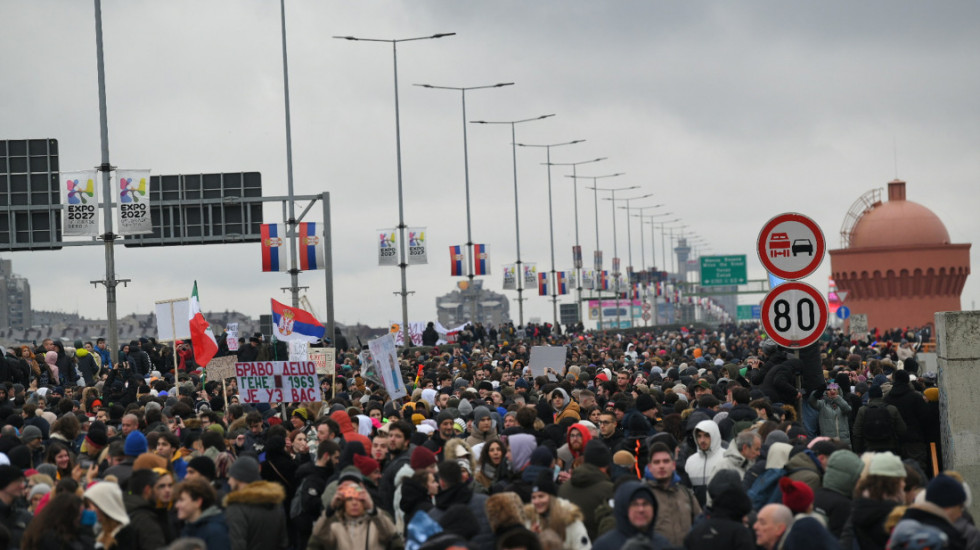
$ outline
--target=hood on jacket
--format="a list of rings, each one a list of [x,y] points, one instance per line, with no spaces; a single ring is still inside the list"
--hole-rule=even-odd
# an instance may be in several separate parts
[[[785,467],[789,459],[790,452],[791,452],[793,448],[789,443],[776,442],[771,445],[768,452],[765,469],[781,468]]]
[[[203,511],[197,520],[191,523],[193,526],[199,526],[206,522],[217,521],[225,522],[219,516],[223,515],[223,511],[218,505],[212,505]]]
[[[330,418],[334,420],[338,425],[342,433],[345,434],[355,432],[348,414],[344,411],[336,411],[330,414]]]
[[[257,505],[277,505],[282,503],[285,499],[285,489],[278,483],[263,481],[258,481],[249,484],[242,488],[232,492],[227,495],[224,500],[224,504],[226,508],[232,504]]]
[[[614,513],[618,530],[626,536],[630,537],[641,534],[652,537],[656,520],[658,509],[657,500],[650,486],[645,483],[638,481],[630,481],[622,484],[616,491],[614,497]],[[629,504],[643,492],[647,495],[653,503],[654,511],[653,519],[647,532],[641,532],[630,523],[628,516],[628,512]]]
[[[735,521],[739,521],[752,511],[752,503],[743,485],[741,477],[738,473],[732,470],[723,470],[716,473],[708,485],[708,493],[712,501],[710,516],[720,516]]]
[[[721,442],[722,440],[718,424],[711,420],[703,420],[697,424],[694,430],[704,432],[710,435],[711,439],[709,453],[716,453],[721,447]]]
[[[559,393],[562,397],[563,400],[562,405],[562,409],[568,405],[570,401],[570,398],[567,392],[562,388],[558,387],[549,394],[549,401],[554,398],[555,393]]]
[[[569,447],[569,451],[575,459],[581,454],[584,453],[585,446],[592,438],[591,433],[587,427],[579,423],[575,423],[570,426],[566,432],[566,443],[568,439],[568,436],[573,429],[582,434],[583,441],[582,446],[582,451],[576,452]]]
[[[515,434],[508,437],[508,443],[510,447],[512,471],[518,472],[524,469],[529,463],[531,454],[537,446],[537,440],[533,435],[527,434]]]
[[[597,467],[589,463],[585,463],[574,469],[569,480],[572,486],[579,488],[588,488],[602,482],[606,482],[611,481],[609,477]]]
[[[518,525],[524,525],[527,520],[524,512],[523,503],[519,495],[513,492],[503,492],[492,495],[488,498],[485,505],[487,518],[492,532],[497,533],[500,529]]]
[[[741,454],[737,444],[734,441],[730,443],[729,447],[724,450],[723,456],[723,460],[729,463],[736,468],[743,471],[751,465],[747,459]]]
[[[856,484],[859,479],[864,467],[864,463],[859,456],[850,450],[842,449],[830,454],[822,482],[823,487],[845,496],[850,497]]]

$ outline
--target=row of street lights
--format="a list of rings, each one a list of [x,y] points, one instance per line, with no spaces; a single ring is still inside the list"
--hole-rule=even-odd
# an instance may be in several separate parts
[[[516,137],[516,125],[546,119],[556,115],[546,114],[535,117],[504,121],[475,120],[470,123],[488,125],[509,125],[511,129],[514,195],[515,201],[516,268],[515,279],[518,296],[519,324],[524,326],[523,295],[524,287],[523,266],[521,254],[519,204],[516,150],[517,146],[545,149],[548,180],[548,200],[550,239],[550,267],[551,295],[555,325],[559,323],[557,276],[555,260],[554,229],[551,166],[572,166],[572,174],[565,177],[572,178],[574,185],[575,247],[580,251],[577,186],[579,179],[591,179],[595,202],[596,232],[596,253],[600,254],[598,215],[598,191],[610,192],[610,197],[603,199],[613,202],[613,255],[618,259],[617,227],[615,213],[617,200],[625,201],[628,223],[631,210],[640,210],[641,225],[644,217],[651,220],[658,216],[642,216],[642,210],[661,208],[662,204],[633,208],[629,202],[651,197],[653,193],[617,199],[616,192],[638,189],[638,185],[604,188],[598,187],[597,180],[625,175],[621,172],[595,176],[578,176],[577,165],[604,161],[606,157],[567,163],[551,163],[550,148],[583,143],[584,139],[548,144],[532,144],[518,143]],[[397,47],[399,43],[452,37],[457,33],[439,33],[432,35],[399,39],[383,39],[348,36],[337,36],[333,38],[351,41],[391,43],[393,58],[395,116],[395,134],[399,223],[399,265],[401,273],[401,291],[396,293],[401,297],[403,328],[409,327],[407,298],[410,293],[407,288],[404,206],[401,149]],[[467,276],[471,283],[474,277],[474,263],[469,176],[466,104],[466,92],[512,86],[513,81],[486,85],[465,87],[415,84],[420,87],[437,90],[460,91],[462,106],[464,171],[467,229]],[[581,265],[576,261],[575,272],[580,318],[582,318],[582,306]],[[630,224],[628,224],[629,267],[633,266]],[[650,220],[652,256],[655,262],[654,222]],[[665,226],[680,219],[661,223],[662,249]],[[617,326],[621,326],[619,300],[617,292]],[[630,303],[630,325],[635,324],[631,298]],[[599,323],[602,324],[602,307],[599,311]],[[617,265],[613,276],[619,276]],[[666,266],[666,253],[664,249],[664,266]],[[643,268],[646,269],[644,252]],[[410,343],[406,335],[405,344]]]

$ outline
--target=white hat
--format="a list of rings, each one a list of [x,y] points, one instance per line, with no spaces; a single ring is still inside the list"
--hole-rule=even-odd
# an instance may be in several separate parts
[[[98,482],[85,491],[83,496],[101,510],[104,514],[117,521],[123,526],[128,525],[130,520],[123,503],[123,499],[121,489],[117,483],[109,482]]]

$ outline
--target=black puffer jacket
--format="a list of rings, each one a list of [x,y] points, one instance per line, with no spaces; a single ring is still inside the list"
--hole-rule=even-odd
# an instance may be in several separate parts
[[[793,358],[787,358],[784,362],[774,365],[765,376],[762,385],[762,391],[775,403],[779,403],[790,404],[795,403],[798,391],[795,385],[795,377],[802,367],[802,363],[799,359]]]
[[[906,432],[902,442],[920,442],[925,440],[922,419],[927,417],[926,403],[922,395],[916,391],[907,383],[895,383],[890,391],[884,398],[885,403],[896,407],[901,415],[906,425]]]
[[[858,498],[853,502],[850,516],[844,527],[840,542],[841,548],[848,549],[857,547],[861,550],[884,550],[890,534],[885,530],[885,522],[888,516],[897,504],[892,501],[877,500],[866,498]]]

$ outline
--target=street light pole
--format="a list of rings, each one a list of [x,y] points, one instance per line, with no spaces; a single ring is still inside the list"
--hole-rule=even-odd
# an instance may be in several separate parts
[[[516,264],[517,286],[519,313],[519,327],[523,328],[524,323],[523,306],[523,274],[520,249],[520,244],[519,205],[517,171],[516,156],[516,132],[515,128],[517,124],[540,120],[555,116],[554,114],[547,114],[536,117],[511,121],[489,121],[479,120],[470,122],[477,124],[505,124],[510,125],[512,133],[512,141],[513,176],[515,203],[515,218],[516,252],[517,257]]]
[[[630,201],[643,199],[653,196],[652,192],[641,196],[619,199],[626,202],[627,218],[628,250],[628,256],[627,275],[631,274],[632,268],[631,224],[628,215],[629,205]],[[630,323],[630,328],[635,327],[635,318],[633,309],[632,296],[628,298],[628,304]],[[614,192],[610,198],[605,200],[611,200],[613,209],[612,213],[614,222],[614,235],[615,233],[615,217],[616,199]],[[619,293],[617,288],[617,314],[619,311]],[[627,289],[631,289],[631,281],[628,276]]]
[[[642,223],[650,224],[651,229],[651,243],[652,247],[651,254],[651,268],[655,268],[655,236],[654,232],[655,224],[653,220],[658,217],[673,215],[671,212],[652,215],[646,215],[640,214],[634,216],[641,219],[641,254],[645,246],[643,239]],[[658,312],[658,305],[657,301],[656,288],[652,292],[652,315],[653,325],[655,326],[659,323]],[[645,256],[642,261],[644,271],[646,271],[645,260]],[[642,211],[653,207],[636,208]],[[644,219],[649,219],[650,221],[645,222]]]
[[[598,227],[598,199],[597,195],[598,191],[606,191],[611,192],[611,199],[603,199],[613,201],[612,219],[613,223],[613,243],[614,247],[613,254],[613,260],[614,264],[619,260],[618,256],[617,227],[615,215],[615,192],[620,191],[638,189],[637,185],[614,188],[601,188],[595,187],[591,188],[596,194],[596,219]],[[621,327],[621,315],[619,305],[619,275],[618,266],[614,265],[613,277],[616,284],[615,294],[616,298],[616,328],[618,331]],[[600,311],[601,309],[601,299],[600,301]]]
[[[597,180],[608,178],[616,177],[626,174],[621,172],[598,176],[565,176],[573,178],[573,181],[579,179],[591,179],[593,183],[593,188],[586,187],[594,191],[595,223],[596,244],[595,251],[595,256],[598,261],[593,262],[596,272],[593,281],[593,287],[597,286],[595,277],[601,276],[601,252],[599,234],[598,211],[598,194]],[[603,321],[602,298],[602,293],[600,288],[597,293],[598,295],[598,329],[601,330]]]
[[[466,87],[439,86],[426,84],[414,84],[418,86],[430,89],[461,91],[462,104],[464,171],[466,208],[467,250],[468,257],[467,266],[467,275],[472,297],[471,320],[477,320],[476,294],[472,289],[473,284],[475,258],[473,252],[473,243],[471,227],[471,206],[468,163],[468,146],[466,112],[466,92],[472,90],[499,88],[514,85],[512,82],[489,85]]]
[[[579,237],[578,208],[577,189],[577,165],[598,162],[606,159],[606,157],[599,158],[572,163],[549,163],[549,166],[571,166],[574,173],[570,176],[573,180],[574,213],[575,235],[575,246],[579,252],[580,256],[575,263],[577,299],[580,323],[584,318],[582,311],[583,302],[582,297],[581,270],[582,272],[581,259],[581,247]]]
[[[401,283],[401,298],[403,343],[405,347],[410,347],[412,343],[409,333],[408,308],[407,298],[409,293],[407,289],[407,260],[405,248],[405,234],[403,186],[401,151],[399,98],[398,93],[397,44],[401,42],[436,39],[455,35],[457,33],[440,33],[434,35],[401,39],[385,39],[363,38],[351,36],[336,36],[332,38],[356,41],[391,43],[393,58],[395,117],[397,180],[397,186],[399,221],[399,236]]]
[[[585,141],[585,139],[552,144],[528,144],[518,143],[517,145],[523,147],[529,147],[544,148],[546,151],[546,162],[548,177],[548,194],[549,216],[551,268],[549,281],[552,288],[551,294],[553,307],[553,317],[554,327],[558,328],[559,322],[557,299],[557,278],[555,266],[554,231],[551,170],[550,149],[554,147],[569,145],[580,143]]]

